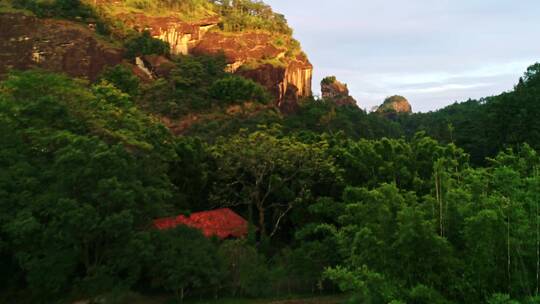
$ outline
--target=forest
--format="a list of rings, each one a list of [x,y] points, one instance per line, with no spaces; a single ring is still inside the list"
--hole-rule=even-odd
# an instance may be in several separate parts
[[[0,166],[0,252],[2,297],[24,303],[38,303],[101,296],[113,297],[129,290],[144,293],[168,291],[182,299],[199,295],[260,297],[296,293],[335,293],[339,290],[350,294],[354,303],[538,303],[540,265],[540,161],[533,132],[524,134],[524,140],[487,142],[500,150],[482,155],[483,162],[471,162],[471,152],[458,146],[467,131],[455,126],[455,141],[432,130],[416,132],[413,136],[384,134],[401,122],[371,118],[373,114],[357,113],[352,120],[364,126],[360,134],[348,134],[338,126],[313,127],[313,109],[331,107],[331,101],[311,101],[296,115],[247,128],[229,129],[229,134],[204,133],[204,137],[193,135],[175,137],[143,107],[146,94],[156,88],[140,84],[120,67],[106,71],[99,82],[93,84],[45,71],[12,72],[0,85]],[[256,227],[245,240],[222,241],[205,238],[199,231],[183,227],[164,232],[152,229],[151,219],[173,214],[194,212],[230,205]],[[477,104],[478,107],[495,108],[505,102],[534,114],[540,74],[533,65],[513,91]],[[214,89],[232,80],[229,75],[217,76],[207,97],[210,102],[251,100],[255,95],[242,96],[229,89]],[[430,114],[400,118],[410,126],[458,107],[469,107],[471,101]],[[511,122],[533,129],[536,122],[513,117]],[[346,120],[346,115],[334,114],[334,120]],[[182,101],[186,88],[177,98]],[[385,123],[392,127],[377,129]]]
[[[226,59],[221,55],[169,55],[170,46],[144,31],[121,37],[126,61],[145,55],[166,56],[171,67],[167,76],[143,82],[126,63],[106,68],[94,82],[40,69],[14,70],[0,77],[0,303],[132,303],[131,296],[165,298],[164,303],[219,303],[220,299],[280,299],[292,296],[340,295],[346,303],[373,304],[450,304],[455,303],[540,304],[540,63],[531,65],[511,91],[478,100],[470,100],[428,113],[382,115],[351,105],[337,105],[334,100],[311,97],[300,99],[297,111],[285,115],[273,104],[274,96],[258,82],[225,71]],[[242,0],[222,1],[129,0],[120,2],[133,9],[148,10],[178,9],[198,15],[221,14],[220,31],[228,32],[251,30],[292,34],[284,18],[262,2]],[[222,240],[183,225],[163,231],[155,228],[154,219],[193,213],[229,207],[249,222],[248,237]],[[16,8],[30,10],[37,16],[71,19],[98,18],[100,14],[82,2],[69,0],[47,1],[13,0]],[[199,118],[177,133],[166,123],[192,116]],[[109,26],[98,22],[98,34],[109,34]]]

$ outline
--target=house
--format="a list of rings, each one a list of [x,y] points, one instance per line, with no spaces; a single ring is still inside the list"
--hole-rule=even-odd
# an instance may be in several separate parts
[[[224,208],[215,210],[193,213],[188,217],[181,215],[175,217],[158,219],[154,220],[154,225],[157,229],[162,230],[170,229],[182,225],[198,229],[207,237],[216,236],[221,239],[234,238],[243,238],[247,236],[248,232],[248,222],[229,208]]]

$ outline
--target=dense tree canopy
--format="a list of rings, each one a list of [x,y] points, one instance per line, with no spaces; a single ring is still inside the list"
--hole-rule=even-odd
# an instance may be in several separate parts
[[[453,105],[438,112],[400,117],[395,122],[354,107],[339,107],[329,101],[305,100],[297,113],[284,117],[266,103],[266,92],[256,83],[225,73],[223,57],[175,57],[170,77],[143,84],[124,66],[108,68],[95,83],[41,71],[11,72],[0,85],[0,301],[23,303],[45,303],[86,299],[108,302],[112,295],[130,290],[149,294],[169,292],[180,302],[186,297],[273,296],[293,293],[345,291],[352,295],[354,303],[538,303],[540,284],[540,160],[537,133],[538,65],[530,67],[514,90],[495,97]],[[185,226],[164,232],[153,228],[153,219],[221,207],[231,208],[251,223],[246,239],[217,241]],[[192,113],[206,113],[212,118],[175,137],[159,122],[167,114],[170,121]],[[257,111],[237,116],[227,114],[230,107],[251,103],[261,104]]]

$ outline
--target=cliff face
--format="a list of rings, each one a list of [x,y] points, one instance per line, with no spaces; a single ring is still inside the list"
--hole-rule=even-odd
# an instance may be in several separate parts
[[[333,101],[339,106],[348,105],[352,105],[357,106],[357,102],[353,97],[349,95],[349,91],[347,85],[336,80],[335,77],[329,77],[324,79],[321,83],[321,91],[323,99],[328,99]]]
[[[285,58],[287,50],[275,47],[271,43],[272,37],[265,33],[243,33],[230,36],[215,32],[208,33],[205,37],[193,50],[193,54],[214,54],[223,53],[227,59],[229,71],[251,79],[263,85],[275,96],[277,105],[286,113],[294,111],[298,104],[298,100],[312,95],[312,75],[313,67],[305,55],[300,54],[292,58]],[[264,63],[270,59],[279,62],[275,63]],[[251,66],[254,61],[255,66]]]
[[[266,87],[276,98],[277,104],[282,111],[286,113],[294,112],[298,106],[298,100],[304,97],[311,96],[312,92],[311,86],[312,84],[312,66],[304,56],[299,55],[297,58],[286,66],[274,66],[270,64],[264,64],[255,68],[249,69],[241,69],[236,71],[237,74],[254,80]]]
[[[298,105],[298,100],[312,95],[311,84],[313,67],[305,55],[298,51],[294,54],[283,44],[275,43],[276,35],[260,31],[252,31],[228,33],[212,29],[217,27],[221,19],[216,16],[193,22],[185,22],[174,16],[149,16],[142,13],[122,13],[112,16],[112,20],[120,21],[127,27],[142,31],[149,31],[153,37],[169,42],[172,54],[224,54],[228,65],[227,70],[251,79],[265,86],[275,97],[276,104],[285,112],[293,112]],[[105,66],[122,63],[123,51],[100,40],[91,27],[85,24],[62,20],[42,19],[21,14],[0,14],[0,75],[11,69],[25,69],[37,67],[57,72],[63,72],[75,77],[85,77],[91,80],[96,79]],[[148,66],[156,66],[154,58],[138,58],[133,71],[142,78],[149,79],[166,75],[168,69],[156,70],[148,70]],[[111,5],[108,1],[98,0],[99,5]]]
[[[140,31],[148,30],[153,36],[169,43],[173,54],[215,54],[224,54],[228,65],[227,70],[253,80],[264,86],[275,96],[277,105],[285,112],[294,111],[300,98],[312,96],[311,84],[313,67],[305,55],[301,54],[287,58],[287,49],[274,46],[272,42],[274,38],[269,33],[255,32],[227,33],[210,30],[218,25],[220,17],[213,17],[190,23],[183,22],[174,17],[151,17],[141,14],[123,14],[116,16],[127,25]],[[272,64],[267,61],[274,61]]]
[[[178,18],[170,16],[166,17],[154,16],[147,16],[143,14],[128,14],[123,13],[114,17],[122,21],[128,27],[141,31],[148,30],[154,38],[158,38],[169,43],[171,47],[171,53],[176,55],[181,54],[185,55],[189,54],[191,50],[202,41],[207,32],[218,24],[220,18],[214,17],[190,23],[182,22]]]
[[[21,14],[11,14],[5,13],[0,15],[0,74],[4,74],[10,69],[25,69],[37,67],[53,71],[65,73],[75,77],[83,77],[94,80],[105,66],[119,64],[122,60],[122,50],[108,45],[98,40],[91,29],[68,21],[45,19],[41,19]]]

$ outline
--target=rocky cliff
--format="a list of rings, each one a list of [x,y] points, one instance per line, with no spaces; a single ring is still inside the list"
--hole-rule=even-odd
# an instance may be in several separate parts
[[[2,13],[0,17],[0,75],[11,69],[27,69],[36,67],[58,72],[63,72],[75,77],[85,77],[91,80],[95,79],[105,66],[119,64],[123,57],[122,50],[99,40],[91,29],[79,24],[62,20],[42,19],[17,13]]]
[[[321,81],[321,88],[322,98],[325,99],[334,101],[338,106],[351,105],[357,106],[357,102],[353,97],[349,95],[349,91],[347,85],[338,81],[335,77],[327,77]]]
[[[147,16],[143,14],[120,14],[115,16],[127,25],[140,31],[148,30],[153,36],[169,43],[173,54],[216,54],[224,54],[227,61],[228,71],[252,79],[266,87],[276,97],[276,104],[285,112],[291,112],[296,108],[298,99],[312,95],[312,89],[311,85],[313,68],[306,55],[300,52],[295,55],[291,55],[286,47],[275,46],[273,42],[274,36],[269,33],[252,31],[232,33],[227,33],[216,30],[220,21],[219,17],[209,17],[202,20],[191,22],[185,22],[174,16],[164,17]]]
[[[123,28],[149,32],[154,37],[170,43],[172,54],[222,54],[226,57],[228,71],[252,79],[266,87],[275,97],[276,104],[285,112],[294,111],[298,105],[298,100],[312,95],[312,72],[313,68],[306,55],[302,53],[297,43],[287,34],[252,30],[236,32],[226,32],[219,29],[221,16],[214,15],[188,22],[174,14],[166,15],[153,15],[142,12],[135,13],[123,11],[107,10],[117,3],[109,0],[98,0],[92,4],[105,11],[108,19],[117,23]],[[55,19],[41,19],[29,15],[2,13],[0,17],[0,75],[12,68],[23,69],[37,67],[93,80],[99,75],[105,66],[120,64],[123,59],[123,50],[106,42],[95,33],[91,23],[78,22]],[[153,58],[138,58],[133,71],[142,78],[150,79],[168,74],[166,70],[160,71],[147,69],[147,64],[152,65]]]

